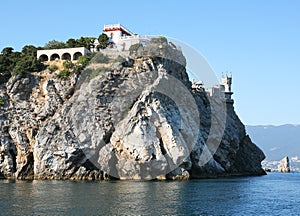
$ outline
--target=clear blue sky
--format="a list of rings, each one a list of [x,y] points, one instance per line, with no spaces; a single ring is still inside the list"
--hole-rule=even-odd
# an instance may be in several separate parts
[[[233,87],[236,111],[243,122],[250,125],[265,124],[273,124],[277,125],[289,123],[300,124],[300,1],[294,0],[278,1],[274,0],[228,1],[187,1],[177,0],[169,1],[165,0],[137,1],[126,0],[118,1],[102,1],[96,0],[74,1],[65,0],[39,1],[35,0],[27,1],[2,1],[0,17],[1,21],[0,49],[11,46],[20,51],[24,45],[31,44],[37,46],[42,46],[51,39],[65,41],[70,38],[78,38],[82,36],[91,36],[98,37],[102,30],[103,24],[121,23],[129,29],[142,35],[163,35],[176,38],[189,44],[199,51],[208,61],[220,78],[223,71],[233,71]]]

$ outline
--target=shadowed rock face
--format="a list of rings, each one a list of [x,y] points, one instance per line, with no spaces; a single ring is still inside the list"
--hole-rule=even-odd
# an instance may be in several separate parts
[[[103,179],[107,178],[130,179],[181,179],[236,175],[265,175],[260,163],[264,158],[263,152],[251,142],[231,103],[226,103],[223,97],[208,97],[204,91],[192,90],[184,65],[161,58],[137,57],[129,64],[116,64],[102,68],[96,77],[92,76],[96,69],[87,68],[79,75],[73,75],[65,80],[59,79],[49,71],[45,70],[41,74],[12,77],[7,84],[1,86],[0,95],[5,102],[0,108],[0,176],[28,179]]]

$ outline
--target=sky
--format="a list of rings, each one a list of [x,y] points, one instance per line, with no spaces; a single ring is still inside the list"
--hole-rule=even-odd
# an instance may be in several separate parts
[[[212,0],[208,1],[196,0],[165,0],[137,1],[133,0],[111,1],[87,0],[83,1],[57,0],[45,1],[29,0],[11,0],[1,2],[0,13],[1,26],[0,37],[0,49],[10,46],[19,51],[26,45],[42,46],[51,40],[65,41],[70,38],[78,38],[82,36],[89,36],[98,37],[102,32],[104,24],[120,23],[132,31],[141,35],[161,35],[174,38],[188,44],[200,53],[208,62],[220,80],[222,72],[232,72],[233,78],[232,90],[234,91],[235,109],[243,123],[249,125],[267,125],[300,124],[300,20],[300,1],[294,0],[281,1],[277,0],[256,0],[246,1],[234,0],[220,1]]]

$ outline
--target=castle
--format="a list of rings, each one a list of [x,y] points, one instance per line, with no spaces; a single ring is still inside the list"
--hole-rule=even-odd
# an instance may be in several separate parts
[[[206,95],[213,97],[211,96],[219,95],[222,93],[226,94],[225,95],[226,103],[230,103],[233,104],[234,102],[232,98],[231,97],[233,93],[231,89],[232,81],[232,74],[226,74],[228,73],[224,74],[226,75],[222,74],[222,80],[221,84],[216,85],[210,88],[204,89],[204,83],[201,81],[194,82],[196,81],[193,78],[192,83],[192,88],[198,91],[204,91],[208,94]]]

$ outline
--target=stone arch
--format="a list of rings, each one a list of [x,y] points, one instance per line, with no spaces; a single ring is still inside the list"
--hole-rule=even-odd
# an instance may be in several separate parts
[[[56,53],[55,53],[51,55],[50,60],[51,61],[53,61],[57,59],[60,59],[60,56]]]
[[[83,55],[81,52],[76,52],[77,53],[74,53],[73,58],[74,62],[76,59],[77,61],[79,57]]]
[[[49,59],[49,58],[46,54],[42,54],[41,56],[40,54],[39,60],[43,62],[50,60]]]
[[[66,53],[62,54],[61,60],[71,60],[71,55],[69,53]]]

